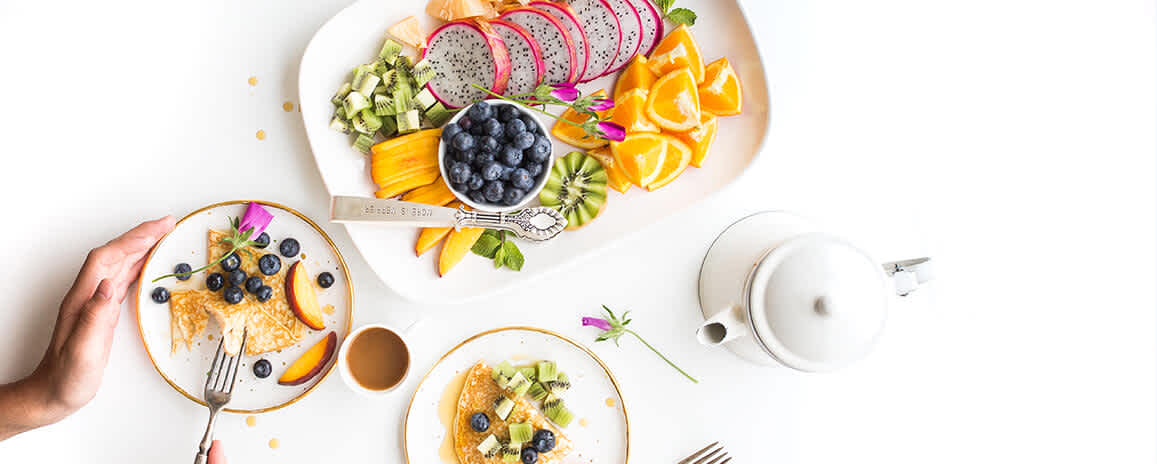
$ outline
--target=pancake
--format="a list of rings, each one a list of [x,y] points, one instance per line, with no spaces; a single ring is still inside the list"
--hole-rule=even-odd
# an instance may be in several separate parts
[[[554,432],[556,439],[556,447],[550,452],[539,454],[537,464],[551,464],[559,462],[574,449],[569,439],[543,416],[539,409],[530,403],[524,396],[514,397],[503,392],[491,376],[491,369],[484,361],[480,361],[471,368],[466,378],[458,402],[453,428],[455,450],[460,464],[497,464],[503,462],[501,454],[487,459],[476,447],[491,434],[503,441],[509,438],[508,428],[511,423],[530,423],[535,430],[545,429]],[[495,415],[493,405],[500,395],[505,395],[516,403],[515,409],[505,421],[500,419]],[[490,419],[490,428],[482,433],[475,432],[470,425],[470,417],[477,412],[485,412]]]

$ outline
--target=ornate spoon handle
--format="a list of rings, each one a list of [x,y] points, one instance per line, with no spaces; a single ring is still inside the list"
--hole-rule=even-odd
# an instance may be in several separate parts
[[[386,224],[410,227],[477,227],[506,230],[524,239],[535,241],[544,241],[556,237],[567,225],[567,220],[556,210],[544,207],[534,207],[510,213],[497,213],[478,211],[469,211],[462,207],[455,209],[403,201],[345,196],[336,196],[332,198],[331,221],[341,223],[363,223]]]
[[[557,211],[551,208],[539,206],[508,213],[495,213],[476,211],[470,211],[460,208],[457,215],[458,226],[469,227],[480,227],[510,231],[520,238],[535,241],[545,241],[555,237],[564,230],[568,223],[566,219]]]

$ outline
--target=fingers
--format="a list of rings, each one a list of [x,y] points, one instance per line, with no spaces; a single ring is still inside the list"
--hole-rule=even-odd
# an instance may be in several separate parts
[[[101,281],[94,293],[82,306],[78,312],[71,332],[67,339],[67,343],[70,349],[75,349],[77,353],[82,353],[87,361],[96,361],[100,363],[93,366],[102,369],[107,361],[108,354],[111,344],[115,327],[119,318],[119,304],[113,298],[114,289],[109,279]]]
[[[222,444],[219,440],[213,440],[208,456],[208,464],[226,464],[226,460]]]

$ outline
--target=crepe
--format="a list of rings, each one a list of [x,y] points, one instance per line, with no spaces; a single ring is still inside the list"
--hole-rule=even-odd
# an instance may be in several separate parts
[[[552,464],[560,461],[574,449],[569,439],[543,416],[541,412],[523,396],[506,395],[491,377],[491,368],[482,360],[472,367],[465,380],[458,402],[453,428],[455,450],[460,464],[494,464],[503,462],[500,454],[487,459],[476,447],[491,434],[502,440],[507,440],[509,436],[508,428],[511,423],[530,423],[535,430],[546,429],[555,433],[556,447],[547,453],[538,454],[538,464]],[[494,411],[494,403],[500,395],[505,395],[516,403],[515,409],[505,421],[498,418]],[[490,419],[490,427],[484,432],[480,433],[473,430],[470,425],[470,417],[477,412],[485,412]]]

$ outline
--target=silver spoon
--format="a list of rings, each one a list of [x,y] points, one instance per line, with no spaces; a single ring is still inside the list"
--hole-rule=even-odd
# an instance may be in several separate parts
[[[567,225],[567,220],[556,210],[546,207],[533,207],[509,213],[495,213],[476,211],[468,211],[462,207],[456,209],[403,201],[349,196],[333,196],[331,207],[331,221],[337,223],[368,223],[415,227],[479,227],[509,231],[521,238],[533,241],[545,241],[556,237]]]

